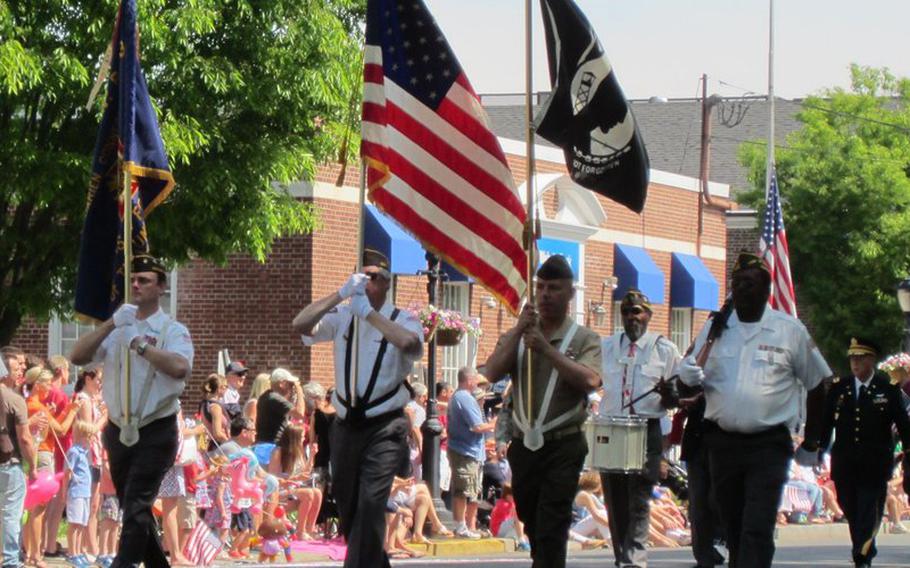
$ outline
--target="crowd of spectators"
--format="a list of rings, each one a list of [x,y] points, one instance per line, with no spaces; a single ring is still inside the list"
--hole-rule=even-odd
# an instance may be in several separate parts
[[[199,408],[184,408],[179,418],[183,437],[177,459],[160,487],[158,512],[163,540],[173,565],[192,565],[185,553],[186,544],[197,523],[203,523],[224,542],[223,557],[245,559],[259,543],[258,530],[264,519],[275,519],[277,511],[285,511],[292,540],[312,541],[337,537],[338,527],[331,486],[329,430],[335,417],[331,391],[314,382],[304,383],[286,368],[258,374],[249,386],[245,384],[249,370],[238,361],[203,381]],[[26,397],[29,427],[37,447],[37,467],[62,474],[61,490],[52,499],[29,510],[21,537],[25,563],[42,568],[48,556],[65,556],[73,566],[109,565],[116,551],[121,514],[99,436],[108,418],[101,394],[103,368],[90,366],[79,371],[75,381],[69,381],[70,363],[60,355],[44,361],[7,346],[1,353],[10,372],[3,384]],[[387,551],[394,557],[411,557],[420,554],[407,544],[425,544],[436,538],[513,538],[521,550],[529,547],[514,507],[509,463],[497,453],[492,435],[508,382],[492,385],[473,368],[460,369],[456,386],[443,382],[436,384],[436,410],[443,429],[440,438],[440,484],[443,500],[454,518],[453,531],[444,525],[427,485],[421,481],[428,388],[415,377],[412,385],[413,399],[405,411],[410,420],[410,454],[397,475],[388,499]],[[684,465],[673,462],[668,419],[660,483],[653,488],[649,542],[653,546],[687,546],[691,539],[686,512],[687,491]],[[814,469],[793,464],[780,506],[779,524],[843,522],[827,466]],[[580,478],[570,538],[585,548],[610,547],[609,521],[597,472],[585,471]],[[886,503],[887,530],[896,533],[908,532],[901,521],[910,511],[898,469]],[[66,519],[67,548],[56,540],[62,518]],[[596,415],[599,393],[593,393],[589,410]]]

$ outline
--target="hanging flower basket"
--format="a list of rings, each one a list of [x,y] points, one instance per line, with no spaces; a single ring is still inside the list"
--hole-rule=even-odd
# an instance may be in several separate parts
[[[437,329],[435,334],[436,344],[439,346],[454,346],[460,344],[461,341],[464,335],[463,331],[455,329]]]
[[[907,381],[910,376],[910,354],[904,353],[898,353],[887,358],[878,365],[878,368],[888,373],[895,384],[902,384]]]
[[[435,337],[437,346],[449,346],[458,345],[466,334],[479,338],[482,333],[479,320],[475,318],[467,318],[457,311],[440,309],[432,305],[412,306],[408,308],[422,324],[423,328],[425,341],[429,342]]]

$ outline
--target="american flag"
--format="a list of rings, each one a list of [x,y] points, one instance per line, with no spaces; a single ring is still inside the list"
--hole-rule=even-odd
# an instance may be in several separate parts
[[[367,16],[362,124],[362,154],[367,167],[367,180],[370,200],[418,239],[423,246],[474,278],[515,312],[526,287],[527,257],[522,245],[525,212],[501,146],[488,126],[487,116],[455,56],[422,0],[369,0]]]
[[[790,269],[788,245],[784,224],[776,175],[776,171],[772,168],[770,186],[767,197],[763,231],[759,246],[760,253],[769,269],[772,277],[772,286],[771,295],[769,300],[771,307],[797,317],[796,301]]]
[[[214,534],[202,520],[198,520],[185,545],[183,551],[184,555],[193,565],[202,566],[207,566],[211,565],[215,557],[221,550],[222,544],[218,536]]]

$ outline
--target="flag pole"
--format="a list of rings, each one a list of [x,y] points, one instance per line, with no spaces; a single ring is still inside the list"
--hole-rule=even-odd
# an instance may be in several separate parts
[[[123,183],[123,205],[124,233],[123,237],[124,247],[124,283],[123,304],[129,304],[131,300],[131,277],[132,247],[132,235],[133,231],[132,222],[133,209],[130,172],[121,158],[121,163]],[[124,346],[121,358],[123,362],[123,377],[126,402],[123,413],[125,423],[122,427],[128,427],[131,419],[131,369],[130,346]]]
[[[533,278],[536,264],[536,236],[537,231],[536,212],[536,198],[533,181],[535,164],[534,153],[534,141],[535,131],[533,123],[534,107],[533,103],[532,46],[532,0],[525,0],[525,25],[526,105],[526,182],[527,216],[525,235],[525,243],[527,255],[527,300],[529,305],[534,306],[536,301]],[[533,422],[532,411],[532,350],[526,347],[524,372],[526,383],[526,390],[527,414],[529,424]]]
[[[771,180],[775,162],[775,112],[774,77],[774,0],[769,0],[769,41],[768,64],[768,85],[769,123],[768,145],[766,169],[765,200],[767,201],[770,190]]]
[[[361,157],[358,209],[358,220],[357,253],[355,274],[362,272],[363,266],[364,238],[364,211],[366,196],[366,164],[362,156]],[[353,325],[353,338],[348,339],[353,342],[351,369],[353,378],[345,377],[348,382],[347,395],[351,408],[357,407],[357,385],[359,373],[359,319],[352,311]]]

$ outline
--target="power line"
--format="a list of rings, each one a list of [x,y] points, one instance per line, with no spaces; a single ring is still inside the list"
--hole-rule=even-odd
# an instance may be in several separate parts
[[[692,130],[692,126],[699,113],[699,106],[696,104],[695,112],[690,120],[683,149],[682,157],[678,168],[677,173],[682,173],[683,166],[684,166]],[[700,86],[700,78],[697,82],[695,94],[694,98],[697,98]]]

